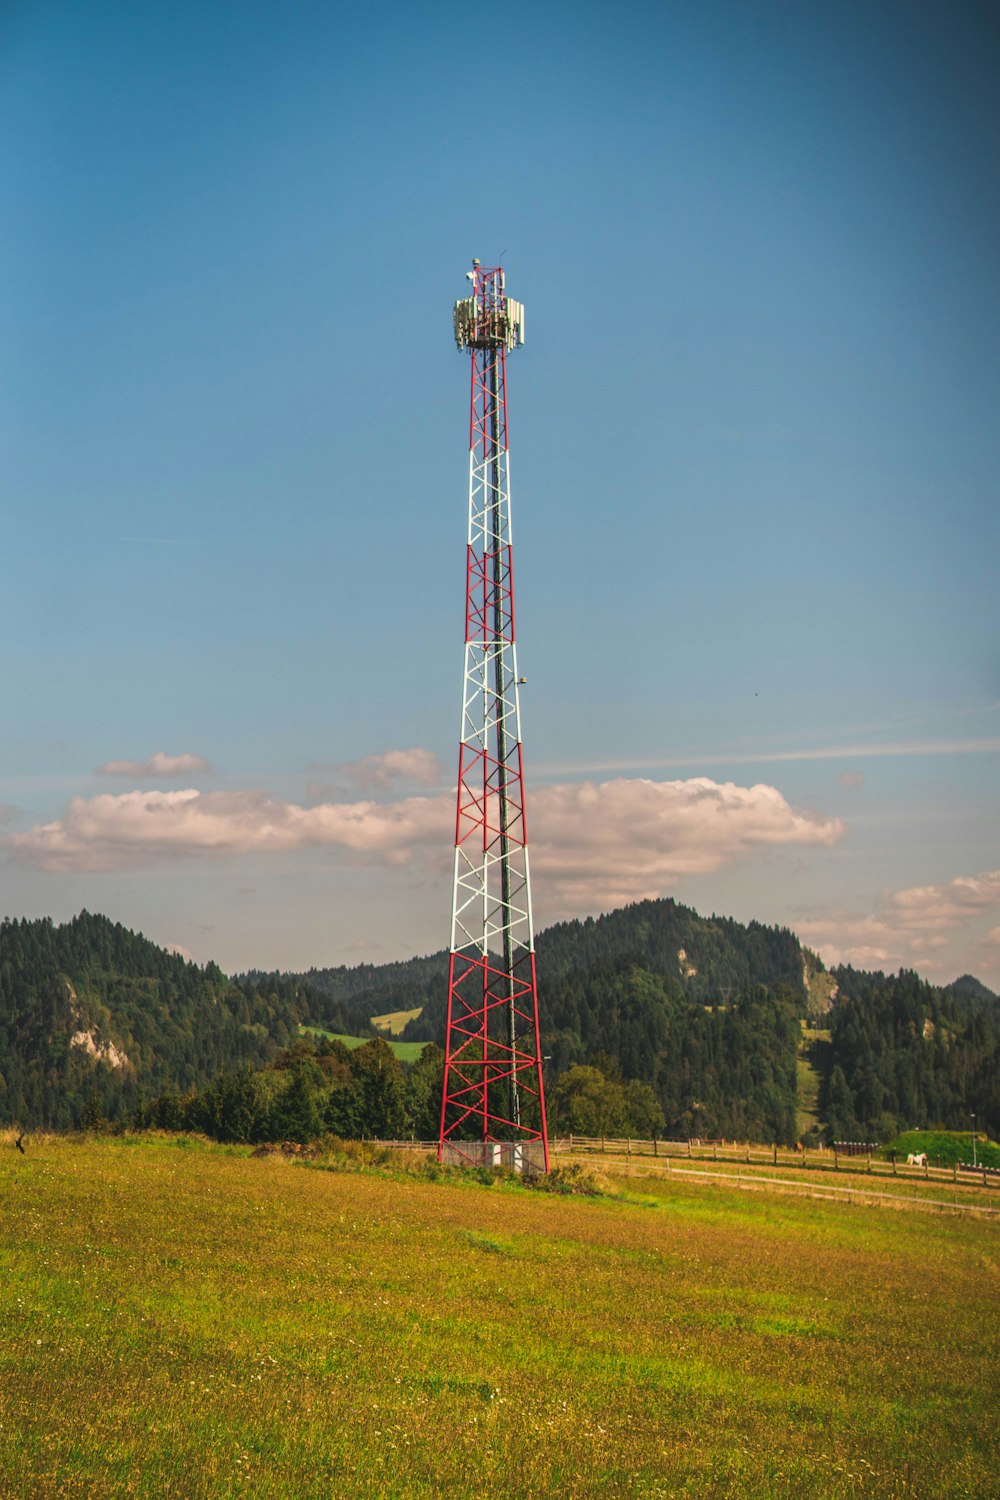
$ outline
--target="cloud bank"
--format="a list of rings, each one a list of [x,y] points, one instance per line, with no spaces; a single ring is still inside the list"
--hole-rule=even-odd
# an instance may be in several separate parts
[[[533,869],[545,892],[546,912],[602,909],[674,888],[685,876],[712,871],[761,849],[793,845],[832,845],[846,833],[843,823],[797,811],[770,785],[745,787],[698,778],[685,781],[618,780],[542,787],[533,793],[528,813]],[[204,792],[188,789],[129,792],[72,798],[63,818],[0,838],[0,846],[24,865],[55,872],[118,871],[172,859],[276,853],[319,846],[393,867],[421,861],[430,871],[447,869],[454,832],[454,794],[419,795],[385,803],[368,799],[303,806],[273,798],[263,791]]]
[[[337,770],[344,779],[364,790],[385,790],[401,782],[427,787],[434,787],[440,784],[442,773],[440,758],[433,752],[419,747],[370,755],[355,762],[345,762],[338,765]]]
[[[947,883],[914,887],[884,894],[872,913],[832,912],[821,918],[796,923],[798,935],[818,950],[828,964],[850,963],[857,967],[891,969],[908,965],[943,971],[953,938],[960,935],[968,945],[977,924],[1000,912],[1000,869],[971,876],[960,876]],[[992,949],[995,929],[978,940],[979,948]]]
[[[96,774],[112,777],[143,778],[165,777],[170,778],[212,771],[210,764],[200,756],[190,753],[173,756],[157,751],[145,761],[124,760],[110,761],[94,769]]]
[[[540,787],[528,808],[532,867],[550,893],[544,902],[549,912],[557,904],[565,912],[610,908],[674,888],[687,876],[712,872],[763,847],[835,844],[847,831],[839,819],[823,819],[793,809],[775,787],[762,784],[746,787],[699,778],[661,783],[640,778]]]
[[[435,753],[420,747],[369,755],[353,762],[342,762],[333,767],[318,767],[314,769],[333,771],[332,777],[311,780],[307,787],[307,796],[311,802],[339,801],[354,792],[375,796],[398,793],[405,787],[431,789],[439,787],[443,780],[442,762]]]
[[[388,863],[407,863],[414,847],[447,828],[449,799],[413,798],[385,806],[366,801],[349,804],[326,804],[308,808],[274,799],[264,791],[204,792],[189,789],[172,791],[141,791],[72,798],[64,818],[3,839],[3,845],[24,863],[47,871],[112,871],[141,866],[172,858],[285,852],[321,844],[378,856]]]

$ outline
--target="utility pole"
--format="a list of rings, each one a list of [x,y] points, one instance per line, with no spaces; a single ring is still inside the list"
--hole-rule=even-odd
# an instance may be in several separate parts
[[[458,778],[446,1049],[438,1159],[448,1154],[473,1163],[548,1171],[549,1163],[540,1042],[519,705],[519,679],[516,657],[506,381],[507,354],[524,342],[524,306],[506,295],[503,267],[485,268],[473,260],[471,295],[454,304],[454,331],[458,348],[471,354],[471,384],[464,666]]]

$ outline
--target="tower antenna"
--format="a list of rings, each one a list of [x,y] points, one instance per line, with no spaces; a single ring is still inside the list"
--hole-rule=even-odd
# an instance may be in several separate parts
[[[454,330],[457,346],[471,355],[470,449],[465,648],[457,801],[447,1029],[438,1159],[548,1171],[549,1157],[545,1111],[529,869],[516,655],[506,385],[506,356],[524,341],[524,306],[506,295],[503,266],[488,268],[472,261],[472,295],[454,303]]]

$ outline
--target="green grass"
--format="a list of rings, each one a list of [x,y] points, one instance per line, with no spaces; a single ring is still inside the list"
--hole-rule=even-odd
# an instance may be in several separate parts
[[[926,1152],[931,1165],[943,1165],[950,1166],[954,1163],[971,1162],[973,1154],[971,1125],[970,1130],[963,1132],[933,1131],[909,1131],[902,1134],[879,1152],[881,1156],[888,1159],[892,1151],[896,1151],[897,1157],[905,1161],[906,1155]],[[978,1132],[976,1142],[976,1160],[981,1165],[1000,1167],[1000,1147]]]
[[[798,1105],[796,1119],[796,1129],[801,1140],[811,1129],[819,1127],[818,1100],[820,1085],[820,1074],[816,1064],[818,1049],[829,1042],[830,1034],[827,1030],[811,1028],[802,1020],[802,1037],[799,1044],[797,1062],[797,1087]],[[829,976],[819,975],[813,979],[823,979]]]
[[[410,1063],[417,1061],[428,1044],[424,1042],[401,1042],[386,1036],[384,1039],[401,1062]],[[301,1025],[300,1032],[340,1041],[352,1050],[362,1046],[371,1041],[370,1037],[357,1037],[326,1031],[317,1027]]]
[[[152,1135],[141,1139],[30,1139],[25,1158],[0,1137],[0,1491],[6,1500],[68,1496],[187,1500],[357,1497],[758,1497],[986,1500],[996,1494],[997,1228],[990,1222],[853,1208],[665,1180],[612,1183],[624,1196],[584,1198],[398,1172],[335,1172],[275,1156]]]

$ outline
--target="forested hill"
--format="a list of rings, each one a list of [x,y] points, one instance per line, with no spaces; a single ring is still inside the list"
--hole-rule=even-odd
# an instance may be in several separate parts
[[[970,975],[940,989],[907,972],[889,976],[836,968],[810,998],[804,980],[822,966],[787,930],[700,915],[670,900],[643,902],[600,918],[558,924],[538,936],[542,1041],[555,1127],[592,1135],[647,1131],[790,1141],[799,1129],[798,1079],[809,1035],[819,1086],[819,1126],[829,1138],[885,1140],[910,1127],[968,1128],[972,1112],[982,1128],[1000,1135],[1000,1000]],[[203,1090],[246,1065],[257,1070],[313,1045],[299,1035],[300,1023],[357,1036],[372,1036],[371,1016],[394,1010],[424,1008],[408,1029],[410,1039],[443,1041],[447,984],[446,953],[392,965],[229,979],[212,963],[201,968],[102,917],[85,913],[60,927],[47,920],[0,923],[0,1123],[61,1128],[142,1119],[144,1101]],[[801,1030],[806,1013],[833,1000],[819,1033]],[[418,1081],[426,1094],[433,1069],[429,1064]]]
[[[544,998],[550,984],[596,966],[628,961],[648,972],[677,983],[688,1002],[701,1005],[728,1001],[758,984],[768,988],[784,986],[805,1000],[803,951],[796,937],[790,931],[753,922],[746,926],[726,917],[702,917],[695,911],[667,898],[640,902],[597,918],[558,923],[539,934],[536,945],[540,997],[545,1015],[558,1027]],[[427,995],[423,1014],[407,1028],[406,1037],[443,1042],[447,1000],[446,985]]]
[[[970,1014],[980,1011],[1000,1022],[1000,998],[991,991],[974,976],[966,974],[960,977],[945,987],[945,993],[956,998]]]
[[[395,1011],[416,1009],[438,1002],[443,993],[442,1005],[446,1006],[448,971],[448,953],[443,950],[435,954],[377,966],[365,964],[352,967],[317,968],[285,977],[304,983],[314,995],[312,1022],[332,1031],[344,1030],[336,1021],[337,1014],[347,1007],[365,1018]],[[239,978],[253,987],[271,981],[275,977],[251,971]],[[431,1038],[422,1034],[407,1039],[426,1040]]]
[[[831,1019],[831,1038],[824,1060],[820,1109],[831,1136],[842,1139],[889,1140],[904,1129],[934,1126],[960,1131],[969,1129],[974,1112],[979,1126],[994,1136],[1000,1134],[1000,999],[970,975],[941,990],[904,970],[895,975],[857,971],[848,966],[832,970],[839,994]]]
[[[796,936],[786,929],[750,922],[747,926],[726,917],[702,917],[695,911],[668,898],[639,902],[597,918],[564,922],[548,928],[537,940],[539,971],[545,977],[565,974],[597,962],[629,957],[653,972],[680,978],[689,1000],[712,1002],[756,984],[785,984],[803,994],[803,952]]]
[[[558,923],[539,933],[536,943],[536,961],[540,983],[603,963],[627,959],[653,973],[678,981],[686,998],[700,1004],[727,1000],[754,985],[785,985],[804,998],[804,954],[796,936],[788,930],[752,922],[746,926],[727,917],[706,917],[667,898],[640,902],[600,917]],[[410,1023],[404,1035],[409,1040],[433,1040],[443,1045],[447,1002],[448,953],[443,950],[429,956],[386,965],[312,970],[297,976],[335,1002],[353,1001],[370,1016],[422,1007],[422,1015]]]
[[[973,1110],[984,1126],[1000,1132],[1000,1000],[970,975],[941,990],[906,972],[893,977],[838,968],[810,998],[805,981],[824,966],[786,929],[700,914],[669,899],[640,902],[595,919],[560,923],[538,934],[537,955],[543,1047],[554,1102],[575,1076],[581,1088],[602,1086],[577,1070],[597,1070],[651,1088],[671,1134],[728,1134],[763,1139],[795,1139],[803,1017],[833,1000],[831,1012],[815,1020],[831,1034],[810,1053],[821,1086],[820,1115],[828,1138],[889,1139],[899,1130],[941,1123],[959,1129]],[[407,963],[310,972],[305,978],[324,994],[320,1005],[339,1005],[349,998],[370,1015],[422,1007],[403,1033],[407,1039],[445,1042],[448,955],[442,952]]]
[[[784,929],[700,914],[669,899],[643,901],[601,917],[559,923],[538,934],[536,947],[543,1040],[554,1104],[588,1089],[606,1100],[606,1108],[565,1106],[561,1114],[583,1132],[638,1128],[641,1110],[623,1111],[610,1103],[620,1082],[647,1090],[645,1110],[672,1134],[726,1134],[763,1140],[795,1138],[797,1097],[797,1053],[807,1001],[804,953],[795,935]],[[349,997],[371,1015],[421,1008],[402,1034],[406,1040],[445,1043],[448,955],[442,952],[407,963],[309,972],[304,977],[335,1005]]]
[[[11,920],[0,923],[0,1124],[70,1128],[92,1119],[127,1119],[144,1096],[199,1087],[242,1063],[261,1065],[294,1040],[300,1020],[308,1018],[313,997],[301,981],[273,976],[254,986],[236,984],[211,963],[202,968],[101,916],[85,913],[58,927],[49,920]],[[348,1003],[334,1008],[324,1004],[341,1031],[368,1033],[367,1018]]]

